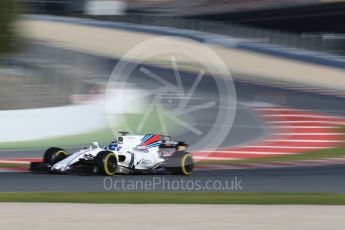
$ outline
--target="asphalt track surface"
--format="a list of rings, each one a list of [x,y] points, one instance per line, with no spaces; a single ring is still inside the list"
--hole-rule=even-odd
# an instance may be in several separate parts
[[[316,192],[339,193],[345,193],[345,166],[333,166],[311,167],[263,169],[237,170],[217,170],[207,171],[197,170],[190,176],[185,177],[169,175],[118,175],[111,177],[76,175],[63,175],[20,173],[0,173],[0,192],[5,192],[66,191],[104,191],[115,192],[124,191],[128,192],[139,191],[160,191],[164,192],[183,191],[218,192]]]
[[[236,192],[326,192],[345,193],[345,166],[324,166],[320,167],[314,167],[263,169],[237,170],[221,170],[197,171],[191,176],[182,178],[191,182],[201,181],[202,188],[208,180],[218,180],[223,186],[226,181],[241,180],[241,189],[237,188]],[[235,81],[236,94],[239,102],[267,102],[302,109],[306,109],[341,116],[345,116],[344,98],[303,92],[271,86],[266,86],[250,83]],[[104,187],[104,177],[94,176],[68,175],[53,175],[22,173],[0,173],[0,191],[85,191],[107,191]],[[234,145],[258,138],[265,132],[264,124],[245,106],[240,105],[236,115],[234,125],[232,130],[223,143],[224,146]],[[122,180],[128,184],[140,181],[147,181],[152,182],[162,180],[179,183],[181,177],[163,175],[155,176],[151,175],[141,176],[133,175],[129,176],[115,176],[110,179],[120,185]],[[0,151],[0,157],[37,157],[43,153],[39,149],[30,151]],[[213,98],[220,96],[215,89],[211,78],[206,77],[199,93],[212,92],[208,97]],[[210,110],[206,113],[200,113],[196,123],[201,130],[210,128],[202,124],[212,124],[210,118],[214,111]],[[166,79],[172,76],[171,70],[151,66],[147,66],[152,71]],[[186,73],[181,73],[186,80],[183,85],[191,85],[196,74]],[[155,86],[151,81],[136,81],[143,76],[134,75],[133,81],[148,86]],[[172,191],[172,189],[163,188],[162,184],[148,190],[161,191]],[[116,64],[116,60],[107,60],[109,64],[109,71]],[[187,132],[183,137],[188,141],[193,141]],[[109,189],[113,191],[127,191],[120,187],[119,189]],[[178,185],[177,191],[186,191]],[[210,191],[210,189],[202,189],[199,191]],[[234,191],[225,189],[219,189],[223,191]],[[136,190],[147,190],[136,187]],[[190,190],[195,191],[195,188]]]

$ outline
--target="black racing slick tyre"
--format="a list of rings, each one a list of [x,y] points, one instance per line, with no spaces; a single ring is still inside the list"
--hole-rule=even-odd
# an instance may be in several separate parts
[[[191,154],[189,152],[181,151],[175,151],[171,156],[168,161],[168,169],[173,173],[171,174],[180,175],[191,175],[194,168],[194,161]]]
[[[115,174],[117,169],[118,161],[116,156],[113,152],[109,151],[100,151],[95,158],[96,169],[96,173],[99,175],[111,176]]]
[[[45,153],[44,152],[43,163],[51,165],[53,165],[58,162],[62,160],[67,157],[67,154],[63,149],[55,147],[50,147],[52,148],[47,149]]]

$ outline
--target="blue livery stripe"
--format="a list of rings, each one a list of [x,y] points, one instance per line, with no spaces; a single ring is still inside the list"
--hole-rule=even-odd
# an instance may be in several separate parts
[[[153,136],[153,134],[148,134],[144,136],[141,141],[144,142]]]
[[[156,142],[155,142],[147,146],[148,147],[150,148],[159,146],[161,143],[160,141]]]

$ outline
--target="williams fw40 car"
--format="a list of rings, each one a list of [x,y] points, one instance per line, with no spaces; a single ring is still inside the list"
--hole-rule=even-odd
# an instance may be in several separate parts
[[[103,148],[99,147],[98,142],[93,142],[93,146],[88,147],[71,154],[69,154],[61,148],[54,147],[50,148],[44,153],[43,162],[31,162],[30,169],[33,172],[40,172],[65,174],[72,173],[91,174],[111,176],[117,174],[138,174],[142,173],[153,174],[168,173],[178,175],[188,175],[192,173],[194,165],[192,155],[186,151],[187,145],[183,142],[172,141],[170,137],[155,134],[139,135],[130,135],[126,132],[121,132],[121,136]]]

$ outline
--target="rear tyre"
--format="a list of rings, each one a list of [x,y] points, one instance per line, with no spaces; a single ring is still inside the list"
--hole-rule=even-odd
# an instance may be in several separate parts
[[[173,173],[171,174],[180,175],[190,175],[192,172],[194,168],[194,161],[191,154],[189,152],[181,151],[178,151],[174,152],[168,161],[168,169]]]
[[[51,165],[51,166],[67,157],[67,154],[63,149],[55,147],[51,147],[44,153],[43,162],[43,163]]]
[[[118,161],[116,156],[113,152],[109,151],[102,151],[98,153],[95,159],[96,168],[95,172],[99,175],[111,176],[115,174],[117,169]]]

